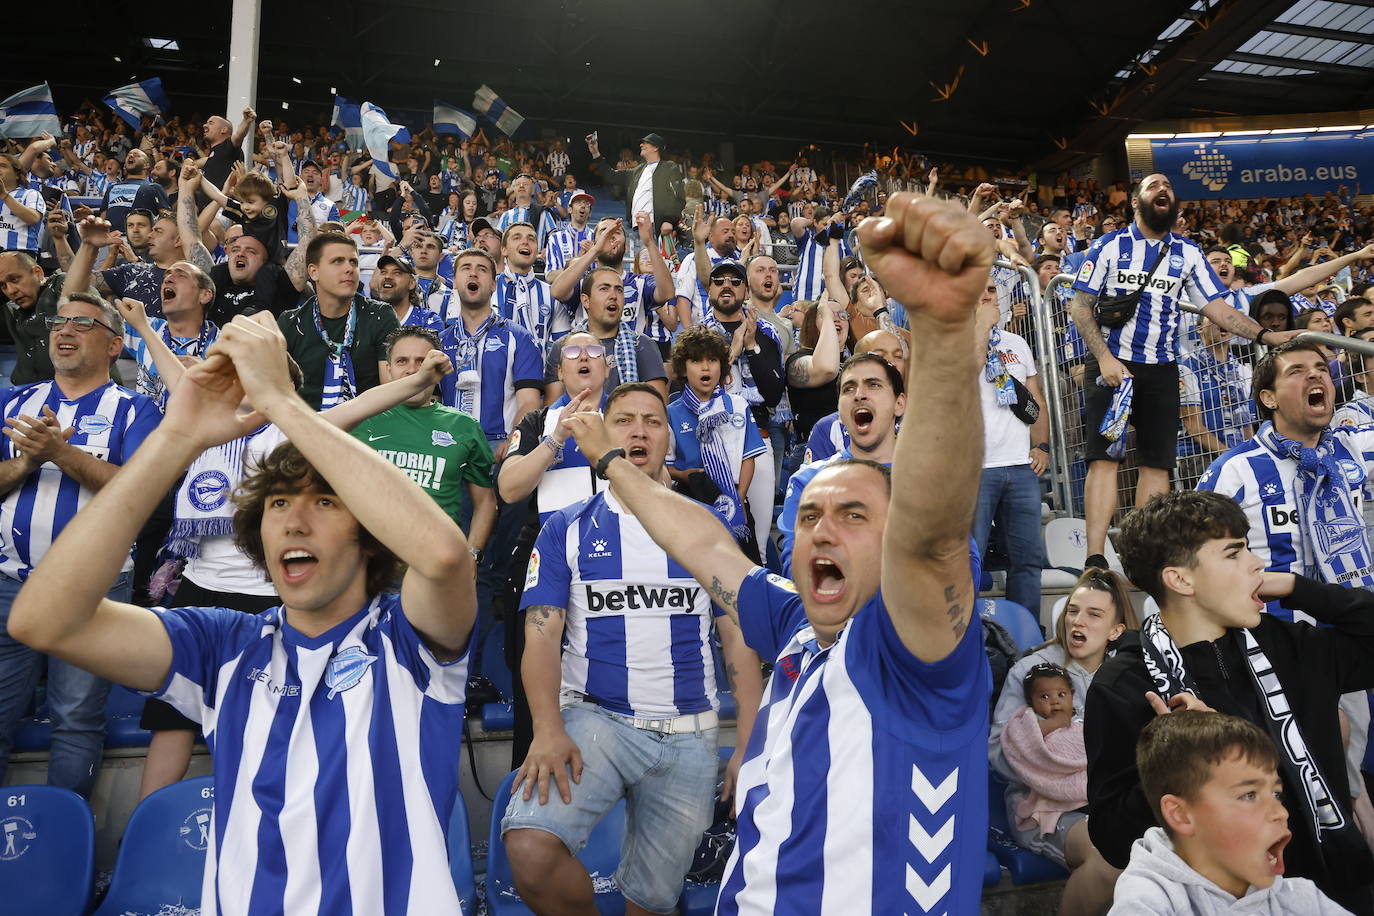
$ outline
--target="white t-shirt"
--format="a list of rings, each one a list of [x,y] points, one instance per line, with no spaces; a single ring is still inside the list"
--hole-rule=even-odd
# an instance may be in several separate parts
[[[632,200],[633,213],[645,212],[654,217],[653,196],[653,176],[659,163],[653,163],[647,163],[641,174],[639,181],[633,193]]]
[[[984,423],[985,440],[984,467],[1001,467],[1030,464],[1030,427],[1017,418],[1009,407],[998,406],[996,398],[996,386],[980,371],[978,380]],[[1024,385],[1028,378],[1037,374],[1031,349],[1023,337],[1002,329],[998,350],[1010,375]]]
[[[233,536],[201,537],[199,555],[188,560],[182,575],[206,590],[267,597],[276,595],[275,586],[263,571],[256,568],[245,554],[235,545]],[[245,474],[287,438],[276,426],[270,425],[251,439],[243,454],[243,466]]]

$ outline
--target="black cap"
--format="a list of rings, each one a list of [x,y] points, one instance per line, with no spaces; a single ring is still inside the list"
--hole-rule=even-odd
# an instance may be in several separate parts
[[[321,164],[312,158],[306,158],[300,165],[298,172],[303,170],[307,167],[314,167],[323,174],[325,171]]]
[[[487,217],[478,217],[473,219],[469,225],[469,229],[468,234],[469,238],[475,240],[479,233],[484,229],[488,229],[500,235],[500,231]]]
[[[735,259],[724,259],[712,266],[709,276],[713,278],[720,274],[728,273],[732,273],[743,280],[747,280],[747,273],[745,268],[742,263]]]
[[[415,275],[416,271],[413,263],[406,259],[401,259],[388,254],[378,258],[375,266],[379,269],[388,265],[394,266],[411,275]]]
[[[666,149],[666,142],[662,136],[656,132],[652,132],[647,134],[641,139],[640,143],[647,143],[657,148],[660,152]]]

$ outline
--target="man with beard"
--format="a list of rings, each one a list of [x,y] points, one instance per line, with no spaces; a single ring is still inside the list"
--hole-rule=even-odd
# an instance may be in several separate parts
[[[737,260],[721,260],[711,269],[709,279],[710,310],[699,323],[730,339],[730,365],[725,368],[721,383],[727,394],[742,398],[750,405],[756,425],[761,429],[767,429],[770,413],[778,404],[786,390],[783,365],[783,346],[772,323],[755,315],[752,308],[745,306],[744,288],[747,281],[747,271]],[[756,522],[755,532],[762,557],[770,527],[763,521],[772,517],[776,476],[771,443],[765,439],[765,452],[755,461],[755,473],[747,492],[747,499]]]
[[[65,276],[60,270],[48,276],[38,262],[29,254],[19,251],[0,252],[0,300],[8,300],[3,307],[3,321],[16,348],[16,363],[10,374],[12,385],[22,385],[53,378],[53,368],[48,349],[49,333],[46,322],[49,317],[56,315]]]
[[[110,269],[92,272],[96,252],[110,244],[113,228],[110,223],[97,217],[85,217],[78,227],[82,242],[77,251],[63,262],[69,265],[64,286],[64,298],[74,291],[82,291],[93,285],[102,296],[127,297],[136,299],[143,303],[151,317],[161,317],[161,290],[166,269],[179,261],[187,260],[172,211],[164,210],[156,216],[150,236],[148,253],[152,261],[124,263]],[[54,241],[60,252],[70,251],[65,237],[55,237]]]
[[[437,334],[443,331],[443,322],[437,314],[424,306],[417,281],[415,266],[410,262],[388,254],[380,256],[370,281],[370,292],[373,298],[391,306],[401,327],[414,326],[429,328]]]
[[[702,270],[708,260],[711,267],[728,258],[735,258],[738,253],[732,221],[724,217],[707,217],[702,206],[698,206],[692,228],[694,250],[683,258],[675,274],[676,293],[691,303],[691,321],[685,323],[690,325],[698,323],[706,310],[709,269]]]
[[[640,240],[653,270],[648,274],[640,274],[623,267],[627,245],[622,221],[618,218],[602,218],[595,227],[591,248],[571,260],[551,283],[552,295],[568,313],[582,318],[581,302],[576,300],[582,281],[590,270],[602,267],[622,273],[624,301],[622,317],[634,331],[647,337],[662,350],[678,326],[679,318],[674,309],[675,297],[671,273],[654,240],[648,214],[638,213],[635,218]]]
[[[133,209],[144,209],[155,213],[171,208],[167,194],[161,186],[149,179],[148,174],[151,163],[148,155],[140,149],[129,150],[124,162],[124,178],[112,185],[106,193],[98,209],[114,230],[124,232],[126,215]]]
[[[1178,217],[1179,205],[1167,175],[1153,173],[1143,180],[1135,193],[1135,221],[1089,251],[1076,277],[1070,313],[1089,353],[1085,365],[1085,456],[1089,464],[1085,488],[1088,566],[1107,567],[1104,551],[1108,525],[1117,508],[1117,474],[1120,458],[1109,454],[1109,441],[1098,431],[1124,379],[1134,379],[1129,421],[1135,428],[1138,471],[1136,506],[1169,489],[1169,474],[1175,463],[1179,410],[1178,359],[1179,300],[1185,295],[1194,302],[1206,302],[1202,312],[1233,335],[1273,346],[1298,333],[1268,331],[1226,302],[1226,290],[1196,244],[1170,232]],[[1100,327],[1095,313],[1099,301],[1138,293],[1134,311],[1122,325],[1112,328]]]
[[[574,258],[583,253],[583,242],[592,242],[595,230],[588,222],[591,210],[596,200],[591,194],[579,189],[574,189],[567,203],[569,222],[567,226],[550,234],[547,239],[544,254],[547,280],[552,283],[556,282],[559,274]]]

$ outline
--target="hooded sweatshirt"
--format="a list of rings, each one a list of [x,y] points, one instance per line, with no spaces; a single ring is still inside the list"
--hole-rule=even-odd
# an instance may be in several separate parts
[[[1197,872],[1176,853],[1172,843],[1162,827],[1152,827],[1133,844],[1129,864],[1116,883],[1110,916],[1164,916],[1168,914],[1199,914],[1246,914],[1252,916],[1347,916],[1349,912],[1325,896],[1309,879],[1276,877],[1270,887],[1262,889],[1251,886],[1242,897],[1236,898]]]

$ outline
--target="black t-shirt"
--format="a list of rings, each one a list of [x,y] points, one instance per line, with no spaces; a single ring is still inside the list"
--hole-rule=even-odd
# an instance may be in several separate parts
[[[232,170],[234,163],[243,161],[243,154],[242,149],[234,144],[232,138],[227,138],[211,148],[211,153],[202,171],[203,176],[222,189]]]
[[[236,315],[267,310],[278,317],[298,304],[301,295],[295,288],[282,265],[271,263],[264,264],[251,284],[240,285],[233,282],[227,264],[221,263],[213,266],[210,274],[216,289],[216,295],[207,312],[207,319],[222,327]]]
[[[791,408],[794,414],[794,435],[804,442],[817,421],[837,410],[839,389],[837,379],[817,387],[796,387],[789,383],[787,387]],[[810,349],[800,349],[788,358],[787,363],[789,371],[792,362],[800,357],[811,355],[814,351]]]

